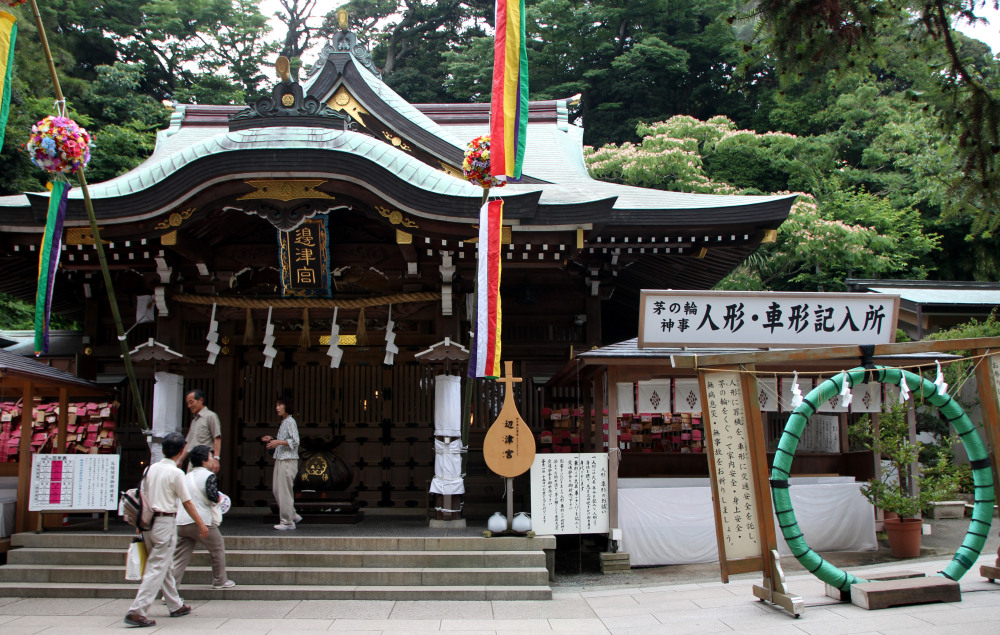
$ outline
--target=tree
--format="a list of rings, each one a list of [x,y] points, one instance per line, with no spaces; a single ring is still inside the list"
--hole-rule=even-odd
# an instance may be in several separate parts
[[[764,246],[720,284],[723,289],[842,290],[845,278],[891,276],[901,273],[918,279],[928,276],[927,256],[937,250],[939,236],[925,230],[920,216],[909,207],[897,208],[883,197],[841,185],[836,163],[826,137],[801,137],[778,132],[761,133],[737,129],[733,122],[722,116],[703,121],[687,116],[676,116],[666,121],[637,127],[643,138],[638,146],[629,142],[584,151],[588,167],[596,178],[659,189],[719,194],[772,192],[793,185],[807,192],[795,203],[774,244]]]
[[[993,232],[1000,223],[997,211],[1000,200],[1000,165],[998,159],[1000,144],[1000,90],[997,60],[953,29],[954,20],[978,21],[976,12],[985,6],[1000,8],[998,0],[921,0],[917,2],[841,0],[820,3],[809,0],[758,0],[743,17],[759,20],[760,48],[777,61],[781,77],[793,81],[814,76],[818,69],[853,67],[860,63],[878,63],[887,54],[885,34],[899,35],[906,40],[906,55],[912,62],[927,65],[925,86],[911,92],[909,97],[936,110],[940,129],[955,140],[956,159],[960,168],[949,184],[947,213],[972,215],[971,233]]]

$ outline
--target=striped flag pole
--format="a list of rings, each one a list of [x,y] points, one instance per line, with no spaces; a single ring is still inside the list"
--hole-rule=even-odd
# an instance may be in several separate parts
[[[3,145],[6,122],[8,118],[12,86],[11,88],[14,63],[14,49],[17,31],[16,18],[8,12],[0,11],[0,149]]]
[[[52,185],[47,217],[47,221],[39,253],[38,281],[34,325],[34,349],[36,356],[48,352],[49,342],[49,321],[55,277],[63,240],[63,227],[70,184],[58,179]]]
[[[529,109],[528,92],[528,67],[526,47],[526,28],[524,0],[497,0],[495,7],[495,38],[490,127],[491,139],[491,174],[499,179],[520,180],[522,171]]]
[[[502,213],[503,207],[503,200],[493,200],[483,204],[480,213],[478,257],[477,262],[475,342],[470,353],[469,377],[500,377],[502,311],[500,296]]]

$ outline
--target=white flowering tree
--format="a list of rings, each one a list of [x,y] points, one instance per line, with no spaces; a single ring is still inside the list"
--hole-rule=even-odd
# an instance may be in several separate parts
[[[865,192],[837,188],[838,172],[843,169],[822,138],[797,136],[779,132],[760,133],[739,129],[723,115],[703,121],[687,116],[676,116],[666,121],[638,126],[641,142],[584,149],[588,167],[595,178],[638,186],[677,191],[712,194],[753,194],[801,191],[774,244],[763,246],[718,286],[729,289],[840,290],[846,277],[890,277],[925,278],[928,270],[922,259],[938,247],[939,236],[924,231],[919,215],[910,208],[897,209],[885,199]]]

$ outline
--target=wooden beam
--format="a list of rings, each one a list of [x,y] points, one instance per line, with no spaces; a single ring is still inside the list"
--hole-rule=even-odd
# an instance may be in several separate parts
[[[212,257],[212,252],[204,245],[198,242],[185,232],[177,229],[176,234],[176,239],[172,242],[167,242],[163,243],[164,247],[176,253],[192,263],[202,263],[207,265],[210,271],[213,267],[214,261]]]
[[[674,368],[694,368],[741,363],[750,363],[754,364],[846,358],[861,358],[862,352],[859,345],[842,346],[739,352],[708,354],[687,354],[671,355],[671,362]],[[1000,350],[1000,337],[986,337],[951,340],[919,341],[875,345],[874,356],[887,356],[917,353],[947,352],[980,348]],[[645,364],[653,361],[646,359]]]

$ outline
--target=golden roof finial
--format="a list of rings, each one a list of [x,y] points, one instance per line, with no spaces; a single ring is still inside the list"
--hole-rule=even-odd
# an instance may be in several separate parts
[[[337,12],[337,17],[339,28],[343,31],[348,31],[348,11],[345,9],[339,9]]]
[[[290,63],[287,57],[280,55],[276,62],[275,67],[278,76],[281,81],[287,83],[291,81],[290,70]]]

